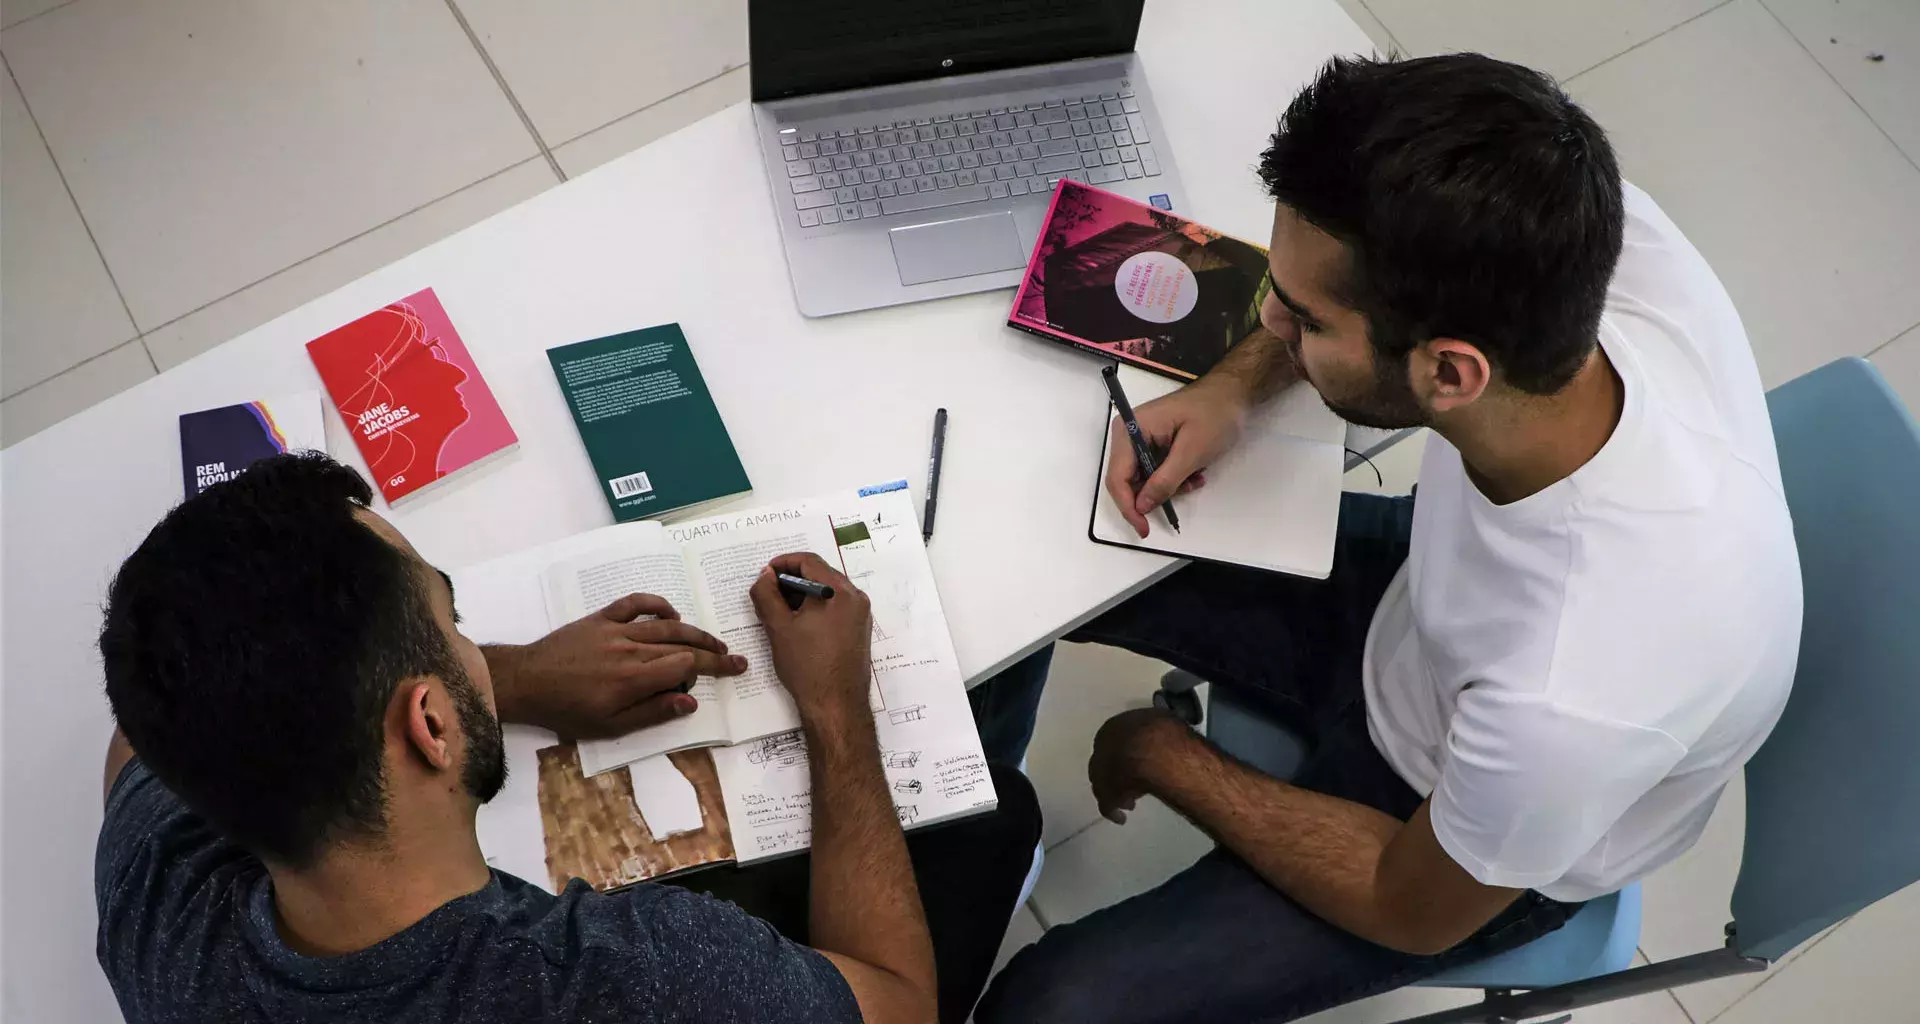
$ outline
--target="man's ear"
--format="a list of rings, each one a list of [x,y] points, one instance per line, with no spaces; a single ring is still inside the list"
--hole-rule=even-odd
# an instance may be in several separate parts
[[[1444,414],[1469,405],[1480,397],[1491,384],[1492,368],[1484,354],[1473,344],[1457,339],[1443,337],[1429,340],[1415,349],[1410,369],[1414,377],[1414,386],[1431,413]]]
[[[440,705],[436,689],[425,680],[412,680],[402,684],[399,691],[403,729],[412,747],[426,763],[436,770],[448,770],[455,766],[450,744],[451,718]]]

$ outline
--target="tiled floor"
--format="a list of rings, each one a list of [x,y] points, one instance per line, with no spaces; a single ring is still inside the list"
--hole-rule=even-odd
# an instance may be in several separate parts
[[[346,0],[320,5],[221,0],[7,0],[0,16],[0,445],[11,443],[424,245],[747,96],[744,1],[619,0],[533,5],[505,0]],[[1912,405],[1920,398],[1920,4],[1899,0],[1341,0],[1378,46],[1418,54],[1470,47],[1551,71],[1612,133],[1629,176],[1657,197],[1718,270],[1741,309],[1769,385],[1843,354],[1870,355]],[[1011,942],[1135,891],[1185,865],[1205,844],[1175,816],[1156,806],[1121,827],[1097,821],[1083,772],[1091,731],[1112,711],[1147,700],[1161,666],[1112,651],[1063,649],[1030,763],[1048,818],[1049,867]],[[1920,896],[1909,891],[1833,931],[1773,973],[1579,1013],[1578,1020],[1754,1024],[1821,1019],[1913,1019],[1920,976],[1905,967],[1905,938],[1920,922]],[[1717,944],[1738,859],[1740,799],[1732,792],[1700,846],[1649,881],[1642,950],[1656,960]],[[1315,1018],[1357,1024],[1447,1005],[1451,995],[1410,989]],[[1382,461],[1390,489],[1410,483],[1418,449],[1404,445]]]

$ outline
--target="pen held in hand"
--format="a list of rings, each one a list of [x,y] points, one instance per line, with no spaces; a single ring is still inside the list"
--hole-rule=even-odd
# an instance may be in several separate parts
[[[782,572],[776,574],[776,581],[790,608],[798,609],[807,597],[829,599],[834,596],[834,590],[831,586],[813,581],[800,576]]]
[[[1102,378],[1112,402],[1121,418],[1132,445],[1139,469],[1139,478],[1143,483],[1153,475],[1157,468],[1157,460],[1136,418],[1133,410],[1118,380],[1117,365],[1111,364],[1102,369]],[[1170,525],[1176,533],[1180,532],[1179,520],[1170,498],[1159,505]]]

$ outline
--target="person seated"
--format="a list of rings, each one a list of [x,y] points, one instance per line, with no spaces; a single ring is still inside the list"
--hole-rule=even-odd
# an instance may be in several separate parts
[[[632,594],[527,646],[478,646],[461,634],[451,583],[370,507],[371,489],[355,471],[314,453],[273,457],[175,507],[124,562],[109,590],[99,645],[117,730],[109,747],[95,872],[99,959],[127,1021],[862,1021],[962,1021],[985,982],[1040,832],[1034,795],[1017,773],[993,768],[999,810],[905,841],[884,780],[869,702],[867,599],[816,555],[782,555],[772,565],[834,586],[836,596],[788,608],[769,569],[752,588],[777,675],[792,693],[803,724],[813,788],[811,857],[778,862],[788,935],[737,906],[675,885],[646,883],[603,895],[576,878],[558,895],[489,867],[475,835],[476,810],[505,784],[501,722],[529,723],[571,737],[617,734],[693,710],[683,686],[697,675],[737,675],[746,663],[654,595]]]
[[[1786,702],[1797,660],[1802,604],[1798,561],[1759,373],[1735,308],[1706,262],[1648,195],[1623,183],[1604,132],[1545,75],[1480,55],[1400,60],[1335,59],[1289,104],[1258,167],[1274,206],[1264,326],[1197,382],[1137,410],[1138,423],[1167,454],[1144,482],[1117,430],[1105,487],[1141,536],[1158,527],[1156,509],[1230,450],[1254,406],[1301,381],[1348,421],[1380,428],[1431,427],[1415,499],[1344,495],[1330,579],[1313,581],[1209,564],[1191,564],[1068,636],[1165,659],[1295,730],[1308,749],[1290,783],[1249,768],[1164,711],[1126,711],[1099,728],[1088,771],[1101,811],[1118,822],[1145,795],[1161,799],[1219,842],[1215,850],[1156,889],[1049,931],[998,975],[976,1014],[982,1024],[1077,1019],[1121,1022],[1291,1020],[1521,945],[1560,926],[1586,901],[1615,891],[1671,861],[1697,840],[1723,787],[1768,735]],[[1044,653],[989,684],[998,709],[1031,708],[1047,669]],[[1018,718],[991,728],[1018,738]]]

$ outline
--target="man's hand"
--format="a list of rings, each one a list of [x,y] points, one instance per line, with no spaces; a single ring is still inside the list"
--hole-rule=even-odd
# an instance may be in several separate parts
[[[1102,816],[1122,825],[1140,797],[1151,792],[1146,773],[1153,759],[1162,755],[1182,738],[1191,736],[1191,729],[1170,714],[1157,708],[1140,708],[1122,712],[1108,719],[1097,732],[1088,768],[1089,780]]]
[[[775,557],[750,590],[751,599],[767,632],[775,673],[791,693],[803,720],[854,710],[860,715],[868,715],[871,627],[868,597],[815,553],[795,553]],[[790,608],[776,581],[775,572],[797,575],[833,587],[833,598],[805,600],[798,608]]]
[[[699,676],[733,676],[746,670],[745,658],[727,653],[726,644],[683,621],[668,601],[650,594],[629,594],[525,647],[483,647],[491,670],[501,720],[542,726],[568,739],[614,736],[692,713],[698,702],[680,690]]]
[[[1136,408],[1136,418],[1151,447],[1161,453],[1155,473],[1144,482],[1137,482],[1139,466],[1124,426],[1117,418],[1113,421],[1105,483],[1106,491],[1142,539],[1150,532],[1146,515],[1168,498],[1204,485],[1204,469],[1230,449],[1239,437],[1252,403],[1246,391],[1222,379],[1206,378]]]

